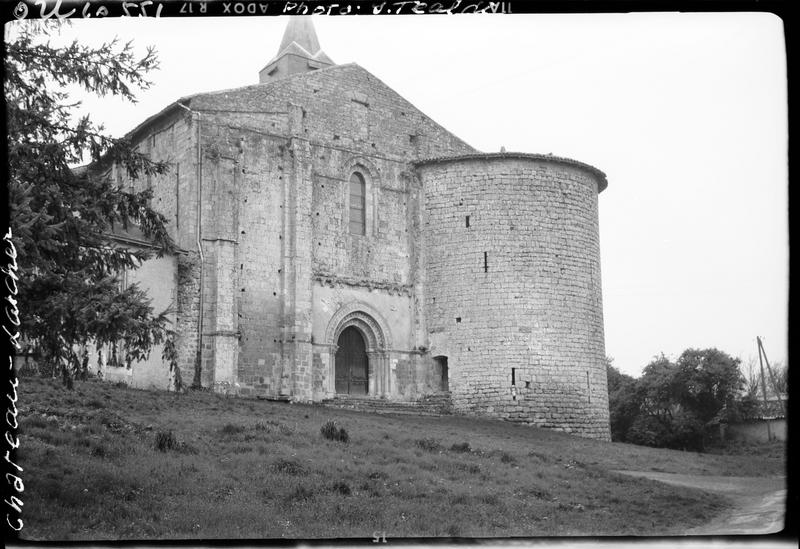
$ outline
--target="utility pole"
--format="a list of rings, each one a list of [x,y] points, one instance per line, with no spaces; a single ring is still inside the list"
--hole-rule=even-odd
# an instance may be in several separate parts
[[[760,367],[760,371],[762,394],[764,405],[764,415],[767,415],[768,409],[768,403],[766,393],[765,379],[764,372],[764,367],[763,363],[761,350],[762,350],[760,337],[757,336],[757,342],[759,358]],[[766,423],[767,424],[768,440],[771,441],[773,440],[771,429],[770,420],[765,417]]]
[[[774,376],[772,369],[768,361],[766,353],[762,342],[758,336],[757,341],[759,346],[759,350],[760,354],[763,354],[764,362],[766,363],[767,369],[772,385],[775,394],[778,399],[781,410],[785,417],[786,413],[785,406],[776,382]]]

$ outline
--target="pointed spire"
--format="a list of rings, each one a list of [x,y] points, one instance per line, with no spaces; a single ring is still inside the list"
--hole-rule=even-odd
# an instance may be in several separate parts
[[[259,72],[259,81],[263,83],[292,74],[306,72],[333,65],[333,61],[322,51],[310,16],[292,16],[289,20],[276,56]]]
[[[298,17],[292,17],[289,21],[285,30],[282,41],[279,48],[279,54],[294,42],[308,52],[312,56],[318,52],[320,48],[316,33],[311,20],[311,16],[300,16]]]

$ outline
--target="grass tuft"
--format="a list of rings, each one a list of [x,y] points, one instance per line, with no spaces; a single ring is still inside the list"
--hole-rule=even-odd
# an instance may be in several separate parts
[[[20,424],[21,430],[33,429],[36,428],[45,428],[49,426],[49,421],[40,415],[34,415],[25,418]]]
[[[512,455],[506,452],[502,452],[500,455],[500,461],[503,463],[511,464],[515,464],[516,462],[516,458]]]
[[[339,441],[344,443],[348,443],[350,438],[344,427],[339,427],[334,420],[329,420],[320,428],[321,435],[328,440]]]
[[[172,431],[160,431],[156,433],[155,440],[155,447],[158,451],[165,452],[179,449],[179,444]]]
[[[416,441],[417,446],[422,449],[429,452],[441,452],[443,448],[439,442],[434,439],[430,438],[426,438],[424,439],[420,439]]]
[[[89,408],[97,409],[101,409],[106,407],[106,403],[102,402],[102,401],[95,398],[91,399],[86,402],[86,406]]]
[[[196,448],[176,438],[172,431],[157,431],[155,438],[155,449],[162,452],[174,451],[189,454],[197,453]]]
[[[350,485],[343,481],[337,481],[331,486],[330,490],[335,493],[343,495],[351,495],[351,490]]]
[[[481,473],[481,469],[479,465],[472,463],[460,463],[459,463],[456,468],[467,473],[471,475],[476,475]]]
[[[469,496],[463,493],[458,493],[451,497],[449,503],[452,505],[466,505],[469,501]]]
[[[458,443],[454,444],[450,447],[450,451],[462,453],[468,453],[472,451],[470,446],[468,442]]]
[[[285,498],[289,502],[295,502],[300,501],[304,502],[312,499],[315,494],[313,490],[305,485],[301,484],[294,488]]]
[[[245,427],[240,425],[236,425],[232,423],[227,423],[218,430],[221,434],[229,436],[239,434],[245,431]]]
[[[295,460],[280,459],[272,463],[272,468],[275,472],[287,475],[296,476],[304,475],[306,472],[305,468]]]

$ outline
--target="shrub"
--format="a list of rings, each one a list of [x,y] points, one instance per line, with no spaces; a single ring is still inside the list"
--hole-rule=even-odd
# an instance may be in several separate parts
[[[439,442],[434,439],[427,438],[425,439],[420,439],[416,441],[417,446],[426,451],[431,452],[438,452],[442,450],[442,446]]]
[[[345,443],[349,443],[349,436],[344,427],[339,427],[334,420],[329,420],[320,428],[321,435],[328,440],[339,441]]]
[[[454,452],[467,453],[471,452],[471,448],[468,442],[462,442],[462,443],[454,444],[451,446],[450,450]]]
[[[628,441],[637,444],[658,447],[663,447],[682,450],[703,451],[703,426],[691,413],[678,412],[672,417],[667,420],[651,416],[640,416],[632,425],[628,435]]]

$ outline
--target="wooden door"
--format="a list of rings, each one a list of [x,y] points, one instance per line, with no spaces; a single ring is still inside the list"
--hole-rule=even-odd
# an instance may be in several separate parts
[[[348,394],[363,395],[368,393],[368,362],[365,342],[360,332],[356,328],[351,326],[342,331],[337,342],[338,346],[335,359],[335,389],[338,394]]]

